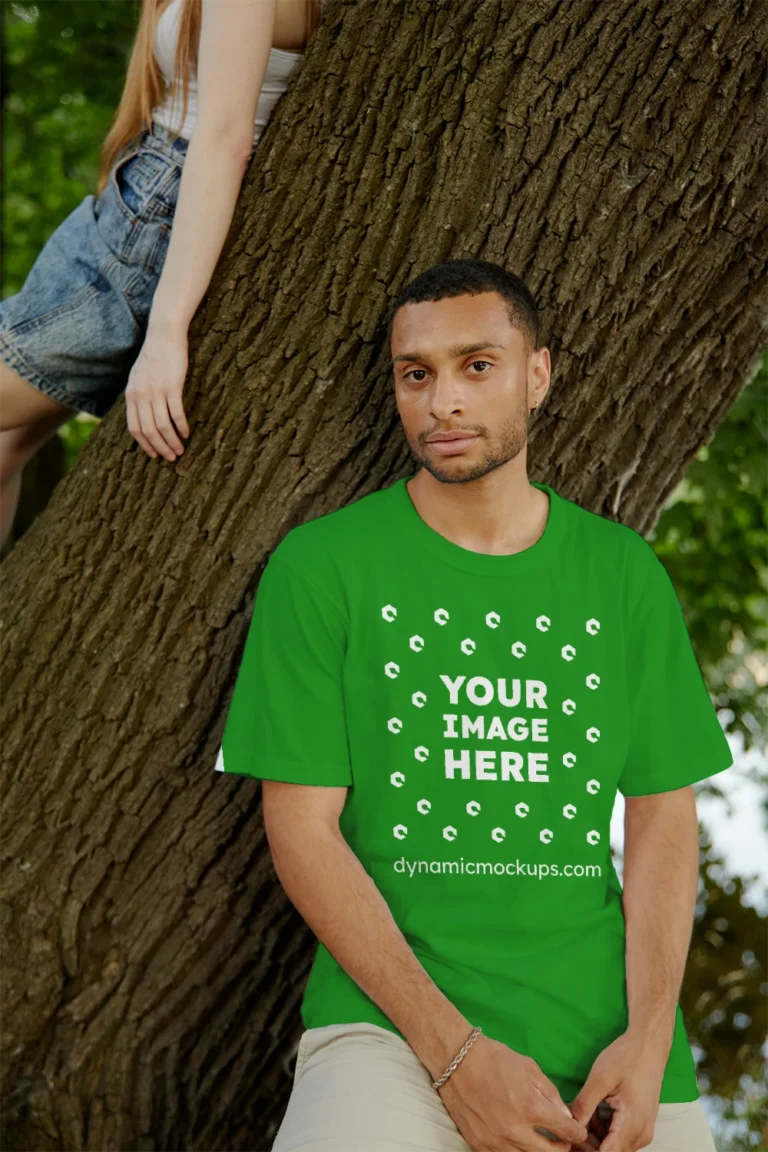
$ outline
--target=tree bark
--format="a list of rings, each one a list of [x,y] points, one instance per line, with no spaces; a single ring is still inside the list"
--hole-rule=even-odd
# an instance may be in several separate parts
[[[756,0],[449,0],[329,0],[318,32],[254,153],[224,254],[192,330],[190,371],[184,397],[192,433],[176,464],[148,458],[127,432],[123,401],[105,417],[47,507],[2,564],[3,772],[2,1147],[11,1149],[268,1149],[290,1093],[299,1004],[315,941],[276,881],[264,835],[258,782],[213,772],[262,564],[288,529],[390,483],[414,467],[395,407],[384,318],[390,300],[417,272],[446,257],[469,256],[495,260],[523,276],[541,304],[554,370],[552,388],[530,432],[530,472],[573,500],[644,532],[742,387],[766,338],[765,80],[766,6]]]

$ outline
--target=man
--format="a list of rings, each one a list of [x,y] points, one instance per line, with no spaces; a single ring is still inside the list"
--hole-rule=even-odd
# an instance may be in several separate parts
[[[524,1149],[713,1150],[678,1000],[692,924],[699,860],[693,783],[730,767],[731,753],[699,671],[673,585],[648,543],[635,530],[582,508],[527,475],[527,423],[550,389],[550,352],[540,346],[536,305],[522,282],[495,264],[461,259],[440,264],[419,275],[392,306],[390,334],[396,401],[406,438],[421,468],[413,475],[289,531],[275,549],[262,576],[216,768],[261,778],[266,831],[278,878],[320,942],[302,1002],[303,1025],[293,1089],[273,1150]],[[617,788],[626,798],[624,889],[613,868],[608,832]]]

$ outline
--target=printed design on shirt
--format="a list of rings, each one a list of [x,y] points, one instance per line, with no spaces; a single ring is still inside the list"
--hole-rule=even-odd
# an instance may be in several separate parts
[[[444,745],[439,750],[424,743],[415,744],[412,755],[421,765],[430,762],[447,779],[471,780],[473,767],[471,748],[455,748],[463,741],[511,740],[522,745],[549,743],[548,712],[558,705],[565,716],[573,718],[579,714],[576,700],[569,694],[555,704],[548,700],[549,685],[542,680],[482,675],[482,636],[457,636],[457,651],[474,662],[465,674],[439,673],[440,699],[433,699],[423,688],[413,692],[402,703],[421,710],[430,705],[442,708]],[[474,779],[497,783],[550,784],[550,752],[474,749]],[[589,658],[588,638],[582,651],[573,637],[559,647],[563,663],[573,667],[574,686],[578,681],[593,693],[599,689],[601,678],[595,670],[581,671],[584,657]],[[591,826],[590,809],[568,800],[559,814],[564,825],[580,820],[586,824],[583,841],[592,846],[600,844],[601,833]],[[393,738],[402,739],[407,720],[408,733],[418,733],[418,725],[405,713],[387,717],[386,728]],[[590,744],[597,744],[601,735],[599,727],[586,717],[575,720],[574,743],[580,735]],[[530,803],[524,799],[514,804],[514,819],[527,820],[536,807],[534,795]],[[428,639],[416,632],[406,638],[409,653],[423,653]],[[510,656],[523,661],[528,655],[528,647],[521,639],[512,639],[508,645]],[[451,621],[451,612],[442,605],[433,611],[433,623],[444,629]],[[492,609],[483,615],[486,627],[495,632],[503,625],[501,615]],[[381,607],[381,621],[391,625],[398,621],[397,607],[390,603]],[[540,827],[537,838],[546,846],[556,840],[559,828]],[[535,629],[542,634],[549,633],[554,621],[543,613],[535,618]],[[463,806],[468,821],[482,814],[480,801],[470,800]],[[384,665],[385,675],[394,680],[401,676],[401,664],[392,659]],[[583,623],[586,638],[600,632],[600,621],[592,616]],[[564,770],[577,766],[577,753],[568,749],[560,758]],[[390,773],[390,785],[401,790],[406,782],[406,772],[399,770]],[[424,796],[416,802],[416,813],[426,816],[432,812],[432,802]],[[443,840],[455,841],[461,830],[448,822],[442,829]],[[600,780],[591,776],[584,785],[588,797],[600,793]],[[470,710],[493,705],[513,713],[496,712],[487,724],[487,714]],[[488,834],[497,843],[505,840],[508,829],[495,825]],[[403,841],[410,833],[405,822],[393,826],[393,837]]]

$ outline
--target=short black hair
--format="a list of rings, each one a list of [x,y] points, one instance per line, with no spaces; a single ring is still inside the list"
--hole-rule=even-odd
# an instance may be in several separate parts
[[[531,350],[539,347],[539,317],[537,304],[528,288],[519,277],[496,263],[477,259],[451,259],[435,264],[419,274],[409,282],[390,307],[387,326],[387,336],[390,343],[395,313],[406,304],[443,299],[468,294],[475,295],[495,291],[505,300],[510,324],[521,329]]]

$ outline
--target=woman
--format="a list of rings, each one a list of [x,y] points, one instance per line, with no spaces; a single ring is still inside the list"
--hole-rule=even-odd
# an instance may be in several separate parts
[[[48,239],[20,292],[0,303],[0,544],[9,534],[15,513],[23,466],[59,425],[80,410],[102,417],[125,388],[128,429],[148,455],[172,461],[185,450],[180,438],[190,435],[181,398],[187,367],[188,326],[206,290],[225,241],[250,155],[320,19],[320,0],[145,0],[120,104],[103,147],[97,197],[89,194]]]

